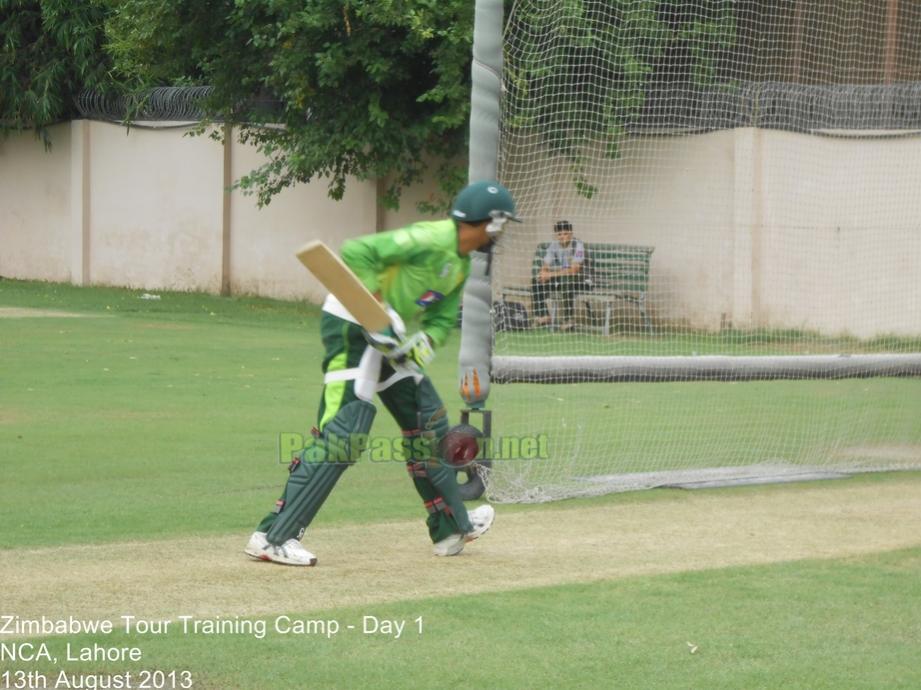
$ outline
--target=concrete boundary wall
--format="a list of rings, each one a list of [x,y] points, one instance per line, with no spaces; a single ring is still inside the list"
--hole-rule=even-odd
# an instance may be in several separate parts
[[[81,120],[51,127],[52,148],[46,151],[30,132],[0,137],[0,277],[72,282],[79,285],[100,284],[155,289],[191,290],[321,300],[326,291],[298,264],[293,252],[307,240],[322,239],[337,249],[346,238],[404,224],[419,217],[412,202],[404,202],[398,212],[379,208],[377,183],[350,179],[345,197],[340,203],[328,198],[325,179],[283,190],[265,208],[258,208],[254,197],[228,190],[232,182],[259,165],[263,160],[253,148],[229,139],[222,144],[206,136],[188,136],[192,125],[129,129],[112,123]],[[429,192],[424,185],[409,191],[408,198],[422,198]]]
[[[519,151],[505,173],[525,210],[525,222],[503,241],[496,274],[501,285],[527,285],[535,243],[552,239],[552,222],[563,217],[574,223],[575,236],[587,241],[653,246],[648,300],[657,322],[701,329],[792,329],[866,338],[886,334],[921,336],[921,136],[812,135],[752,128],[740,128],[690,136],[645,136],[625,141],[621,159],[586,158],[584,164],[597,191],[590,201],[576,194],[569,161]]]
[[[80,141],[72,142],[72,133],[80,130],[66,125],[52,127],[53,148],[46,153],[41,144],[31,133],[15,134],[0,138],[0,276],[55,281],[80,281],[80,234],[83,224],[80,215],[79,193],[71,183],[72,178],[80,174],[80,168],[73,170],[74,155],[71,149],[80,146]],[[79,198],[73,198],[72,189]]]
[[[568,167],[534,153],[521,170],[505,171],[528,217],[503,243],[499,285],[526,283],[533,247],[551,236],[552,221],[562,215],[572,220],[583,240],[654,245],[649,299],[656,319],[699,328],[789,328],[860,336],[921,333],[921,137],[844,138],[742,128],[694,136],[636,138],[625,145],[625,155],[617,161],[597,161],[597,200],[588,206],[574,193]],[[128,130],[121,125],[84,120],[53,126],[50,152],[29,132],[0,138],[0,277],[201,291],[321,300],[325,291],[294,259],[294,251],[307,240],[319,238],[338,248],[343,240],[378,229],[398,227],[419,217],[414,202],[435,196],[434,183],[408,190],[398,213],[382,209],[377,182],[352,180],[341,203],[328,199],[325,179],[287,189],[260,210],[252,197],[228,189],[232,182],[263,162],[255,149],[226,139],[224,145],[206,136],[187,137],[192,125]],[[532,199],[526,181],[537,191]]]

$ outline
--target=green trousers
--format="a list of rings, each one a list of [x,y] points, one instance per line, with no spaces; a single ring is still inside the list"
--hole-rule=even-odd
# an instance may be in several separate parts
[[[432,542],[437,542],[455,533],[468,531],[470,527],[466,511],[460,498],[455,473],[439,464],[434,457],[406,457],[406,467],[428,513],[426,522]],[[438,416],[437,428],[442,432],[448,427],[443,405],[428,377],[419,382],[410,377],[399,380],[377,394],[400,428],[407,448],[427,447],[434,450],[438,443],[417,444],[413,441],[432,429],[432,420],[421,418]],[[357,367],[368,345],[360,326],[324,312],[321,319],[321,335],[325,351],[322,367],[324,374]],[[326,382],[323,389],[317,417],[317,428],[321,431],[343,406],[357,399],[352,380]],[[277,511],[267,515],[256,528],[267,533],[277,517]],[[382,367],[380,380],[384,381],[396,372],[385,362]],[[432,415],[433,406],[439,410],[438,415]]]

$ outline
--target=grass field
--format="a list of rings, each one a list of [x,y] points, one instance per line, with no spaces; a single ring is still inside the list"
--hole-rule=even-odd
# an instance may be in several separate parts
[[[312,305],[163,292],[160,300],[140,300],[141,292],[0,280],[0,628],[11,617],[115,621],[112,634],[0,634],[0,688],[13,686],[28,673],[53,687],[59,673],[105,676],[130,672],[136,684],[143,670],[190,671],[198,688],[342,687],[897,688],[921,688],[921,473],[885,473],[829,482],[697,491],[658,490],[531,506],[500,506],[495,528],[455,560],[430,557],[420,507],[400,462],[360,462],[346,473],[305,540],[321,559],[317,569],[290,569],[249,561],[241,552],[249,532],[278,495],[286,470],[277,458],[278,434],[309,429],[319,394],[318,312]],[[456,337],[438,357],[431,374],[450,407],[454,407]],[[76,655],[82,647],[138,647],[141,661],[66,660],[68,643]],[[162,634],[125,631],[123,616],[172,621]],[[44,641],[51,659],[15,660],[10,649],[25,641],[35,649]],[[240,631],[182,630],[181,615],[203,626],[221,621]],[[374,433],[395,436],[397,427],[382,413]],[[302,634],[273,629],[289,619],[306,622]],[[405,623],[399,636],[379,624],[383,620]]]

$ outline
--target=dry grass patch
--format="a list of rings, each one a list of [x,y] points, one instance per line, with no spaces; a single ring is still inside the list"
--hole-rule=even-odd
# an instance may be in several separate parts
[[[241,553],[247,535],[0,551],[0,579],[4,584],[3,611],[25,617],[68,616],[117,619],[124,614],[161,619],[183,614],[256,616],[288,611],[302,612],[454,594],[491,591],[816,558],[839,558],[921,545],[921,483],[909,480],[876,484],[837,484],[784,490],[676,494],[674,500],[561,509],[537,509],[499,515],[492,531],[456,558],[438,559],[430,555],[421,521],[323,528],[322,518],[304,541],[321,559],[317,568],[299,569],[252,561]]]
[[[63,311],[31,308],[9,307],[0,307],[0,318],[85,318],[90,317],[97,318],[105,315],[101,314],[69,312]]]

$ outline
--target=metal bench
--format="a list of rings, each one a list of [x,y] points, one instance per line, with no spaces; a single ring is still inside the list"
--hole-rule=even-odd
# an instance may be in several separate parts
[[[614,306],[617,300],[627,301],[636,305],[642,317],[647,332],[652,333],[653,329],[646,307],[651,257],[654,247],[608,243],[585,242],[586,260],[583,270],[591,287],[588,291],[577,293],[574,298],[576,309],[581,305],[591,314],[599,313],[601,318],[590,318],[588,328],[609,335],[612,327]],[[509,301],[530,300],[530,287],[510,286],[502,290],[502,300]],[[533,281],[540,272],[549,242],[539,244],[532,258],[531,275]]]

